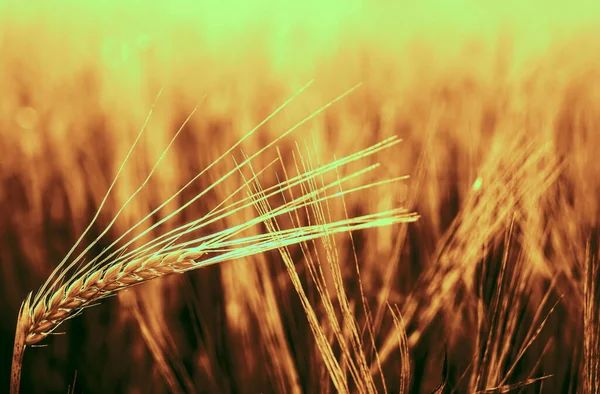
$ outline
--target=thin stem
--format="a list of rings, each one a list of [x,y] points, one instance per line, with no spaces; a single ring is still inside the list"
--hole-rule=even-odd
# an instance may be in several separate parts
[[[19,313],[16,330],[14,346],[13,347],[13,354],[11,370],[11,381],[10,394],[19,394],[22,365],[25,348],[25,337],[26,327],[28,326],[30,318],[29,309],[30,311],[31,293],[22,304]]]

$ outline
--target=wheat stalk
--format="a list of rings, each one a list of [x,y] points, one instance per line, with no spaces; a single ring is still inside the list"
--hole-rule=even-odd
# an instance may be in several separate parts
[[[168,216],[111,253],[112,248],[135,228],[180,193],[188,184],[139,223],[131,228],[107,248],[86,264],[81,264],[82,259],[92,246],[93,242],[77,257],[67,264],[68,259],[98,216],[98,212],[75,245],[35,296],[31,292],[23,303],[18,318],[13,355],[11,393],[18,394],[23,356],[26,346],[37,344],[57,329],[64,321],[77,315],[103,298],[114,295],[124,289],[172,274],[185,272],[212,264],[239,259],[337,233],[407,222],[416,220],[417,216],[401,208],[327,223],[282,229],[265,234],[242,236],[245,231],[259,224],[268,222],[280,215],[287,215],[294,211],[354,192],[403,179],[404,177],[391,179],[365,184],[332,194],[325,193],[378,168],[378,164],[372,165],[285,202],[276,208],[261,212],[258,216],[239,225],[211,234],[185,241],[180,239],[210,224],[218,222],[242,210],[265,203],[269,198],[296,187],[307,189],[302,186],[327,173],[397,144],[400,140],[393,137],[356,153],[282,181],[276,185],[227,205],[228,200],[256,180],[260,172],[248,180],[229,197],[203,217],[172,230],[131,251],[126,250],[131,244],[180,212],[216,185],[246,166],[251,167],[251,160],[286,135],[345,95],[352,89],[326,105],[286,132],[279,138],[246,159],[208,188]],[[124,205],[96,241],[108,231],[120,213],[134,196],[146,183],[160,161],[160,158],[146,180]],[[100,205],[99,212],[130,154],[130,150],[116,177]],[[256,127],[225,153],[229,153],[253,132]],[[272,117],[282,106],[267,118]]]

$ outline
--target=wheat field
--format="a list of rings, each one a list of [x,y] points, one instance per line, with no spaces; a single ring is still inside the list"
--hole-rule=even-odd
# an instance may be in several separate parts
[[[466,0],[427,0],[423,2],[306,1],[289,4],[271,1],[40,1],[0,1],[0,392],[39,393],[586,393],[600,393],[600,163],[597,152],[600,135],[600,9],[594,0],[565,3],[498,1],[486,5]]]

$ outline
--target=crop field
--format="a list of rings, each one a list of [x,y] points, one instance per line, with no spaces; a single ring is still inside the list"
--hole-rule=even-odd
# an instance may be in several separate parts
[[[261,0],[29,1],[0,0],[0,393],[158,393],[308,393],[600,393],[600,6],[597,1],[547,2],[428,0],[421,2],[310,0],[290,3]]]

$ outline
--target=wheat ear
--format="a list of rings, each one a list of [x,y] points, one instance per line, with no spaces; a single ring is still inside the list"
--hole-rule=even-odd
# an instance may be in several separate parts
[[[27,324],[24,340],[26,345],[36,344],[46,337],[51,331],[55,327],[71,316],[75,310],[79,310],[102,298],[106,297],[120,290],[139,283],[178,272],[183,272],[196,264],[196,260],[200,258],[205,252],[191,251],[182,251],[153,256],[145,259],[140,258],[95,271],[85,278],[79,278],[72,283],[63,285],[47,302],[40,302],[32,311],[31,321]]]
[[[23,305],[19,319],[18,332],[24,345],[35,345],[45,338],[64,321],[77,315],[80,311],[98,301],[129,287],[172,274],[185,272],[216,263],[238,259],[337,233],[414,221],[419,217],[402,209],[396,209],[318,225],[310,225],[289,229],[283,229],[274,234],[257,235],[233,239],[234,235],[259,223],[307,206],[320,203],[329,197],[308,201],[315,194],[323,190],[319,190],[297,199],[279,209],[275,209],[245,223],[234,232],[227,230],[217,233],[200,246],[186,249],[178,249],[181,245],[172,246],[173,250],[163,253],[156,253],[121,262],[93,270],[87,274],[74,278],[46,296],[41,297],[35,305],[30,306],[31,294]],[[201,260],[207,253],[215,256]]]
[[[368,156],[400,142],[393,137],[369,148],[279,183],[267,194],[252,195],[224,208],[221,203],[204,217],[184,225],[130,252],[126,252],[127,244],[100,261],[104,251],[90,262],[83,265],[69,277],[65,275],[80,262],[83,255],[91,246],[71,262],[66,263],[75,246],[36,295],[29,294],[20,310],[14,344],[11,384],[11,394],[18,394],[23,355],[26,345],[35,345],[52,333],[64,321],[77,315],[100,299],[113,295],[126,288],[175,273],[181,273],[211,264],[239,259],[337,233],[414,221],[418,217],[401,208],[333,222],[290,229],[280,229],[275,233],[239,237],[243,232],[256,225],[296,210],[353,192],[404,179],[404,177],[375,182],[330,195],[324,192],[379,167],[377,163],[297,198],[244,223],[210,235],[183,242],[180,238],[248,207],[252,207],[266,199],[291,188],[299,186],[349,163]],[[246,160],[211,186],[211,188],[244,166],[250,164],[250,160],[275,143],[280,137]],[[185,208],[189,202],[163,220],[167,220]],[[301,122],[306,121],[331,104],[330,103]],[[115,221],[116,217],[102,233],[106,233]],[[290,134],[300,123],[284,134]],[[138,191],[146,184],[148,177]]]

